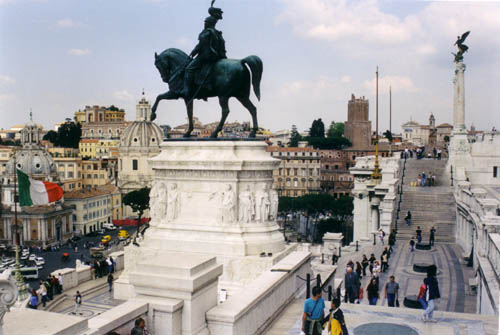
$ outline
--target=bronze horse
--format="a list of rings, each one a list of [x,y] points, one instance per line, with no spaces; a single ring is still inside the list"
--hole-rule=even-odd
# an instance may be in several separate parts
[[[220,105],[222,109],[222,117],[217,127],[211,134],[210,138],[216,138],[221,130],[230,111],[229,109],[228,102],[231,97],[238,99],[241,103],[251,114],[253,123],[253,127],[249,137],[254,137],[258,129],[257,114],[257,110],[250,100],[250,86],[253,85],[255,95],[260,101],[260,85],[263,69],[263,65],[261,59],[257,56],[249,56],[241,60],[229,59],[221,59],[214,64],[205,81],[205,84],[197,89],[194,97],[190,99],[182,95],[184,75],[184,69],[189,60],[188,55],[179,49],[171,48],[164,51],[158,56],[155,52],[155,65],[159,71],[163,81],[169,85],[169,91],[165,93],[158,95],[152,108],[151,120],[156,119],[156,110],[160,101],[165,99],[169,100],[184,99],[186,105],[189,122],[189,127],[183,137],[189,137],[193,129],[193,99],[205,99],[209,97],[218,97]],[[246,66],[250,67],[250,72]]]

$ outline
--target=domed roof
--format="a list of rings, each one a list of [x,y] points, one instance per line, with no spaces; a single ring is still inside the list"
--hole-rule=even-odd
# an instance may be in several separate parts
[[[52,176],[57,176],[56,166],[50,154],[45,151],[46,150],[40,149],[24,148],[18,150],[16,154],[16,167],[25,173],[31,176],[41,176],[45,177]],[[13,175],[15,170],[14,167],[14,156],[7,162],[7,173]]]
[[[163,138],[163,133],[160,127],[151,121],[140,120],[138,121],[134,121],[131,125],[124,129],[121,139],[120,147],[154,147],[159,148]]]

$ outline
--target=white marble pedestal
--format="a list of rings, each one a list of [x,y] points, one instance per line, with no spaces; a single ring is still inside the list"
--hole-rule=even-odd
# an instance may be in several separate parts
[[[280,164],[279,160],[273,158],[266,150],[267,145],[262,141],[237,141],[171,140],[163,143],[161,154],[149,160],[155,175],[150,197],[150,203],[152,220],[141,245],[154,250],[182,253],[196,253],[217,257],[217,262],[224,265],[223,274],[219,281],[219,288],[225,288],[230,294],[255,278],[289,253],[292,249],[286,248],[283,237],[276,222],[278,195],[272,188],[272,172]],[[125,251],[125,272],[116,284],[117,292],[116,297],[123,298],[135,294],[126,287],[129,274],[127,267],[133,268],[141,248],[135,249],[128,247]],[[260,257],[261,253],[265,253],[267,257]]]

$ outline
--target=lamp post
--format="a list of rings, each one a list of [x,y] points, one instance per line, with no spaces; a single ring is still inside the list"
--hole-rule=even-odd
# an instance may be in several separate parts
[[[27,294],[27,290],[26,285],[24,282],[23,277],[20,271],[20,264],[19,251],[20,245],[19,228],[17,216],[17,204],[19,200],[17,193],[17,176],[16,149],[14,149],[14,213],[15,235],[15,254],[16,258],[15,269],[15,278],[19,293],[18,292],[17,302],[21,302],[26,298]]]

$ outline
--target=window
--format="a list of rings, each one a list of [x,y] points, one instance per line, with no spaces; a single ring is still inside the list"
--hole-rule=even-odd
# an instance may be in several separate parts
[[[297,176],[298,174],[298,168],[294,168],[294,175]]]
[[[309,170],[309,176],[312,176],[313,174],[313,170],[311,167]]]
[[[97,179],[98,177],[98,175],[96,174],[94,174],[94,178]]]
[[[329,170],[327,169],[329,169],[329,165],[325,165],[325,169]]]
[[[69,171],[68,174],[68,178],[73,178],[74,176],[74,172],[73,171]]]
[[[335,169],[338,170],[338,165],[335,165]]]
[[[294,187],[298,187],[298,180],[296,179],[294,179]]]
[[[134,159],[133,161],[132,159],[132,167],[134,171],[138,170],[138,160]]]
[[[90,178],[93,176],[91,174],[87,174],[87,178],[91,179]]]
[[[493,168],[493,176],[494,178],[498,178],[498,168],[499,167],[495,166]]]

